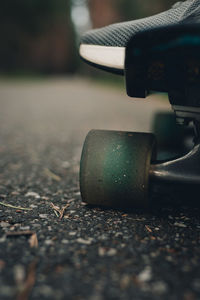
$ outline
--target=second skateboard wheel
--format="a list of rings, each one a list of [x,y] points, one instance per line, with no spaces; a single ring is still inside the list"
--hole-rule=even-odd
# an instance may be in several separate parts
[[[153,121],[152,128],[152,132],[156,135],[158,147],[162,148],[173,149],[171,150],[182,148],[183,144],[184,136],[184,127],[177,124],[175,114],[172,112],[158,112],[155,116]]]
[[[92,130],[87,136],[84,145],[81,158],[80,177],[80,186],[82,199],[89,204],[116,207],[134,207],[143,208],[148,207],[149,173],[150,166],[152,158],[155,158],[155,138],[153,134],[115,131]]]

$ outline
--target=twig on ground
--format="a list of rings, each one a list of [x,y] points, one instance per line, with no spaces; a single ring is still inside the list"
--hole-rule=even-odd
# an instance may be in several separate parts
[[[53,209],[55,214],[56,214],[57,217],[59,217],[60,213],[60,208],[59,207],[55,205],[51,202],[50,205]],[[59,212],[59,216],[58,214]]]
[[[151,233],[152,233],[152,229],[147,225],[145,225],[146,230]]]
[[[61,177],[57,175],[48,169],[49,168],[44,168],[44,174],[48,177],[56,181],[61,181]]]
[[[60,217],[59,216],[58,212],[54,209],[54,214],[55,212],[56,217]]]
[[[25,210],[29,211],[33,209],[30,208],[25,208],[17,206],[14,206],[10,204],[2,202],[0,202],[0,206],[1,205],[15,209],[21,210]]]
[[[65,210],[71,205],[67,204],[65,206],[61,208],[60,219],[62,219],[65,211]]]
[[[56,215],[57,215],[58,212],[59,214],[59,216],[58,216],[60,220],[63,218],[65,210],[70,206],[70,204],[66,204],[64,207],[60,208],[57,206],[55,206],[51,201],[51,206],[53,209]]]

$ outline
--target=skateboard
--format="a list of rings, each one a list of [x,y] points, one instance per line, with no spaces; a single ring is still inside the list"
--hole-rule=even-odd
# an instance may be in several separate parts
[[[182,156],[188,152],[193,148],[194,144],[194,132],[192,124],[190,124],[187,126],[183,126],[177,123],[175,114],[171,111],[159,111],[154,114],[152,119],[151,126],[151,132],[155,134],[157,145],[157,160],[164,160],[169,159],[178,155]]]
[[[162,186],[166,189],[170,185],[179,186],[183,188],[197,188],[200,183],[200,26],[187,24],[156,28],[135,35],[129,42],[126,48],[124,73],[127,93],[130,97],[146,98],[151,91],[167,93],[177,122],[182,126],[192,126],[193,138],[193,147],[185,153],[182,152],[179,156],[170,158],[166,160],[158,160],[157,153],[156,139],[153,133],[144,133],[98,130],[93,130],[88,133],[83,147],[80,168],[80,188],[83,201],[89,204],[114,207],[128,207],[147,208],[151,205],[150,196],[153,186]]]

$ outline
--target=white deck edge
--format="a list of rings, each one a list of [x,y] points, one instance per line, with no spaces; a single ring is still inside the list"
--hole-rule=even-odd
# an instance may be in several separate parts
[[[101,66],[117,69],[122,70],[124,69],[125,53],[125,47],[120,47],[102,46],[85,44],[81,44],[80,47],[79,52],[81,57],[90,62]]]

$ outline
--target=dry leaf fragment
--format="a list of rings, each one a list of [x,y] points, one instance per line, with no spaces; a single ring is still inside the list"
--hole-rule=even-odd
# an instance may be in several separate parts
[[[6,264],[5,261],[1,260],[0,261],[0,271],[4,268]]]
[[[59,219],[61,220],[63,217],[65,211],[70,205],[71,204],[66,204],[64,207],[60,208],[59,207],[55,205],[51,202],[51,204],[50,204],[54,211],[57,216],[58,216],[57,213],[59,213]]]
[[[38,248],[38,243],[37,234],[35,233],[33,233],[30,238],[29,241],[30,247],[33,248]]]
[[[145,225],[146,230],[151,233],[152,233],[152,229],[147,225]]]

